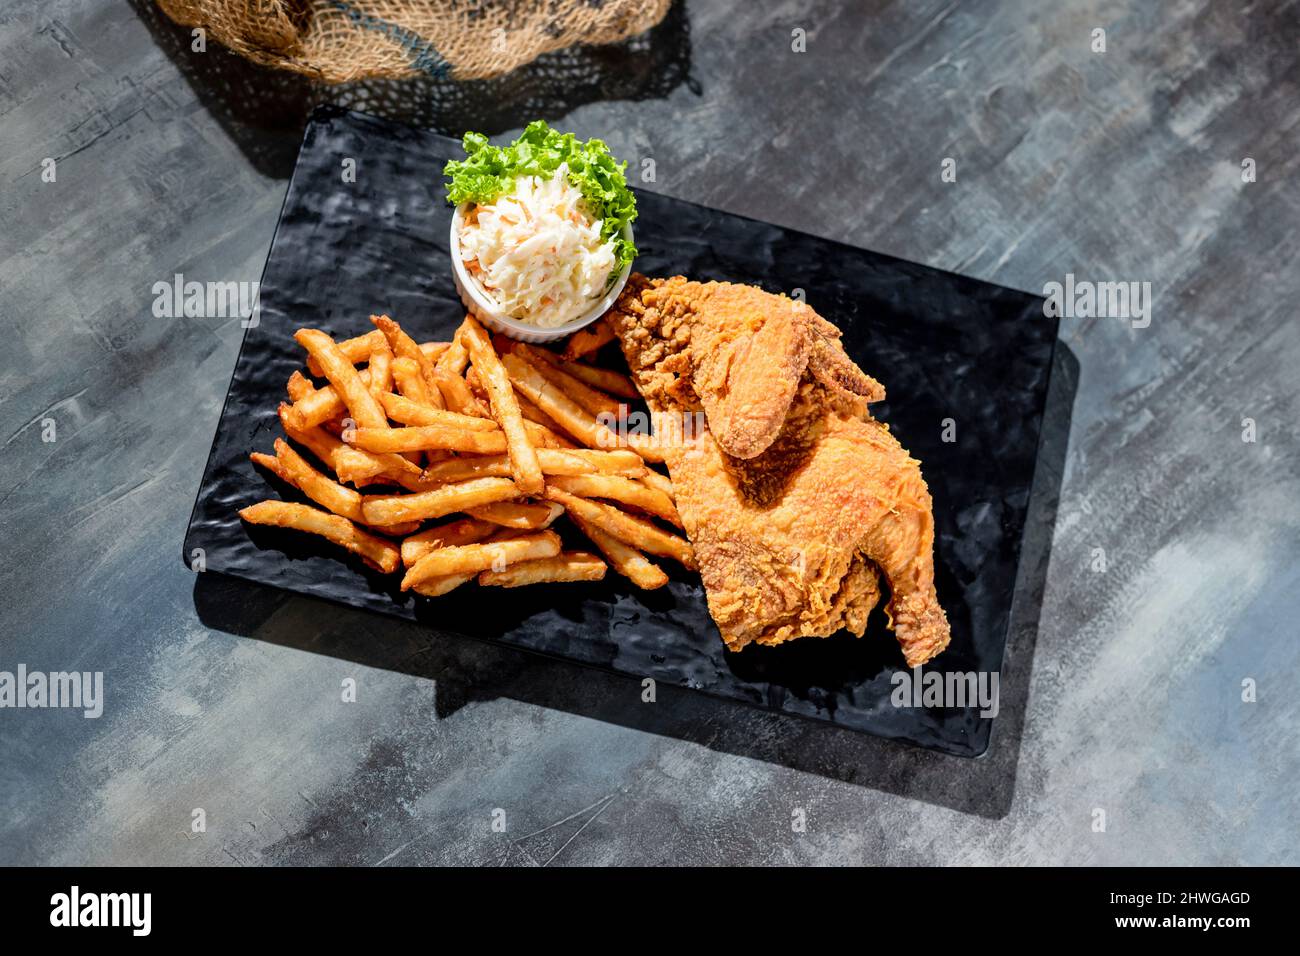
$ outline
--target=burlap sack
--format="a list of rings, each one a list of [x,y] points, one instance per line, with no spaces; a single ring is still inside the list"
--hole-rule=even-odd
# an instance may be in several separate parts
[[[651,28],[663,18],[672,0],[157,0],[160,7],[172,20],[186,27],[203,27],[208,37],[255,63],[297,72],[325,82],[337,83],[374,78],[402,79],[425,75],[478,80],[506,73],[548,52],[579,44],[611,44]]]

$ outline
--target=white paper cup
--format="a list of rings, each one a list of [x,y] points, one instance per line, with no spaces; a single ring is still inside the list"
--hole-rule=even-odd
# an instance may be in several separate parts
[[[460,253],[459,234],[465,208],[464,204],[456,208],[451,222],[449,247],[451,255],[454,281],[459,295],[467,310],[486,327],[514,339],[533,344],[549,342],[563,338],[594,322],[612,306],[627,282],[631,269],[631,262],[624,268],[605,296],[580,316],[556,327],[545,328],[529,324],[503,314],[466,268]],[[622,234],[630,244],[633,240],[632,227],[627,223]]]

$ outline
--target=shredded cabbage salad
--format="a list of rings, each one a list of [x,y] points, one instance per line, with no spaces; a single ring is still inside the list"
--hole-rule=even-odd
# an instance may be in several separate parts
[[[550,178],[531,176],[518,177],[513,193],[467,211],[459,236],[461,256],[469,271],[506,315],[542,327],[557,327],[585,312],[604,293],[616,261],[612,240],[601,241],[601,221],[591,218],[581,192],[569,183],[567,166],[562,164]]]
[[[635,203],[622,173],[627,164],[616,164],[602,141],[593,139],[581,144],[572,134],[560,134],[538,120],[508,147],[492,147],[481,134],[468,133],[463,140],[468,159],[449,162],[446,167],[448,200],[466,207],[458,236],[461,258],[484,292],[509,316],[542,327],[556,327],[582,314],[602,296],[637,252],[623,235],[624,226],[636,217]]]

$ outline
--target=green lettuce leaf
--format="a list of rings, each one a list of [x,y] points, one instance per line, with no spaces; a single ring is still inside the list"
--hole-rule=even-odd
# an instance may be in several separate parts
[[[554,131],[546,122],[539,120],[530,124],[516,141],[505,147],[492,146],[482,133],[465,133],[462,144],[467,159],[449,161],[445,167],[447,199],[455,206],[466,202],[486,204],[513,190],[516,178],[526,175],[549,178],[562,163],[568,163],[568,180],[581,191],[593,214],[602,221],[601,241],[613,240],[616,263],[611,275],[611,282],[637,254],[635,246],[623,237],[623,227],[637,218],[636,204],[625,178],[626,163],[617,163],[602,140],[596,139],[579,142],[573,134]]]

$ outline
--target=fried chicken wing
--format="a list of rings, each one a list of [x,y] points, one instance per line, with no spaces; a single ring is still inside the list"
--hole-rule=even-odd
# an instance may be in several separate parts
[[[681,277],[653,281],[634,274],[616,308],[625,350],[634,349],[641,363],[643,395],[652,406],[703,409],[718,445],[732,457],[747,459],[758,455],[777,438],[806,369],[832,390],[870,402],[884,399],[884,388],[854,365],[839,343],[840,331],[803,303],[750,286],[713,282],[697,284]]]
[[[747,286],[633,277],[609,316],[639,389],[655,413],[703,412],[708,425],[690,439],[664,449],[683,525],[695,548],[713,617],[729,650],[846,630],[860,636],[881,593],[877,572],[884,573],[891,595],[886,609],[910,667],[930,659],[948,644],[950,630],[934,591],[932,502],[918,464],[867,410],[868,403],[884,398],[884,388],[847,358],[837,330],[806,305]]]

